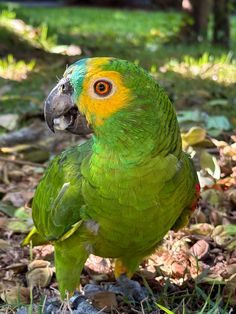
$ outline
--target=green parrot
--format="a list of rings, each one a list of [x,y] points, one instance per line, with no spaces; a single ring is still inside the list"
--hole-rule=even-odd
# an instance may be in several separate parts
[[[50,242],[54,245],[56,273],[60,291],[62,297],[78,288],[80,284],[80,275],[87,258],[91,253],[102,257],[115,258],[115,274],[117,278],[123,274],[130,276],[134,273],[141,261],[152,253],[169,230],[177,230],[186,224],[195,207],[199,193],[199,185],[195,169],[189,156],[182,151],[181,137],[175,111],[168,97],[153,78],[143,69],[127,61],[106,57],[82,59],[67,68],[63,77],[49,95],[45,103],[45,118],[50,130],[59,129],[78,134],[87,134],[90,130],[89,125],[93,130],[94,134],[92,138],[83,144],[66,150],[52,160],[38,186],[33,200],[32,213],[35,226],[22,244],[27,245],[31,240],[34,245]]]

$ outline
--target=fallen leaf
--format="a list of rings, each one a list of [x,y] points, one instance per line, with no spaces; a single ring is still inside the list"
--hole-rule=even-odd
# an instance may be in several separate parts
[[[8,216],[11,217],[13,217],[15,212],[16,208],[11,205],[7,203],[5,203],[1,201],[0,202],[0,212],[2,212]]]
[[[174,262],[171,266],[172,274],[177,278],[184,278],[185,275],[187,271],[187,267],[177,262]]]
[[[203,259],[208,254],[209,248],[209,244],[204,240],[200,240],[196,242],[190,249],[191,253],[199,259]]]
[[[200,224],[195,224],[190,226],[190,230],[192,234],[196,234],[201,235],[209,236],[211,235],[213,230],[214,230],[214,226],[211,225],[207,223],[198,223]]]
[[[10,243],[2,239],[0,239],[0,250],[5,251],[11,247]]]
[[[4,268],[7,270],[11,270],[15,273],[17,274],[20,273],[24,273],[27,269],[27,265],[23,263],[14,263]]]
[[[236,274],[234,274],[226,284],[224,288],[223,287],[222,295],[225,302],[229,302],[232,306],[236,306]]]
[[[0,115],[0,126],[10,131],[14,130],[17,126],[19,119],[19,115],[17,114],[2,114],[4,115]]]
[[[206,150],[202,150],[200,154],[200,162],[201,168],[206,170],[212,177],[216,179],[220,179],[221,172],[220,167],[217,161],[216,157],[215,157],[207,152]]]
[[[201,170],[197,172],[198,177],[200,185],[202,189],[206,187],[210,187],[214,185],[215,183],[214,177],[213,179],[205,170]]]
[[[102,310],[106,312],[110,312],[110,311],[115,309],[117,306],[118,305],[117,302],[115,293],[108,291],[99,291],[89,296],[89,298],[92,302],[92,303],[97,309]]]
[[[205,139],[206,135],[206,130],[202,129],[204,128],[197,127],[193,127],[186,133],[182,133],[181,135],[183,143],[183,147],[185,148],[189,146],[192,146],[201,142]]]
[[[225,225],[219,225],[215,227],[213,231],[211,236],[216,243],[226,249],[231,250],[236,248],[236,237],[235,239],[236,233],[236,225],[232,224],[229,224]]]
[[[11,218],[13,219],[9,220],[8,229],[13,232],[17,232],[24,233],[30,230],[30,227],[27,222],[24,221],[19,219]]]
[[[35,287],[35,286],[43,288],[48,286],[50,283],[52,278],[53,272],[53,270],[49,267],[45,267],[43,268],[36,268],[27,272],[26,277],[28,284],[29,287]]]
[[[224,212],[227,210],[223,207],[224,203],[225,195],[223,191],[218,190],[214,189],[208,189],[201,192],[201,198],[203,201],[208,203],[208,207],[209,205],[212,207],[223,212]]]
[[[29,190],[27,191],[22,191],[10,192],[5,195],[3,199],[4,202],[10,202],[13,206],[18,207],[16,208],[22,207],[27,203],[29,202],[32,197],[33,197],[34,193],[34,192]]]
[[[30,290],[29,288],[21,287],[15,287],[8,289],[4,290],[1,294],[1,298],[5,303],[13,305],[22,304],[29,304],[30,302]]]
[[[111,263],[109,259],[107,259],[91,254],[87,260],[85,265],[90,269],[88,270],[90,270],[95,273],[107,274],[112,272],[112,267]]]
[[[0,229],[4,229],[3,230],[7,228],[8,220],[8,219],[4,217],[0,217]]]
[[[32,287],[38,286],[39,287],[47,287],[50,283],[52,278],[53,272],[53,268],[49,267],[50,266],[50,262],[43,260],[35,260],[29,264],[28,267],[28,271],[26,275],[26,278],[29,286]]]
[[[236,188],[232,188],[228,190],[225,192],[226,195],[233,204],[236,204]]]
[[[50,266],[50,262],[49,261],[41,260],[35,260],[31,262],[28,266],[28,270],[30,271],[37,268],[43,268],[48,267]]]

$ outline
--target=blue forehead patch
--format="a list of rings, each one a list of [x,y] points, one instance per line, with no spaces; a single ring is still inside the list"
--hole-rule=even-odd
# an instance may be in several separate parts
[[[87,66],[86,66],[88,59],[89,58],[84,58],[74,63],[66,70],[65,75],[70,74],[70,82],[74,89],[74,95],[73,95],[75,100],[81,92],[82,91],[84,78],[86,74],[87,70]],[[71,75],[70,73],[71,71]]]

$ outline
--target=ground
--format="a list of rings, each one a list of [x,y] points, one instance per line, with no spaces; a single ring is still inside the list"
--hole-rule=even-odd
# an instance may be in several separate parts
[[[117,313],[233,313],[236,294],[236,232],[235,228],[236,214],[236,145],[235,128],[236,100],[235,96],[236,68],[235,50],[236,42],[232,40],[232,49],[228,52],[219,47],[212,47],[209,43],[183,44],[178,36],[181,25],[181,14],[174,12],[158,12],[81,8],[34,8],[1,4],[2,12],[0,16],[0,170],[0,265],[0,275],[1,313],[50,313],[54,312],[95,313],[106,311]],[[142,264],[133,279],[141,284],[139,295],[144,297],[140,301],[125,299],[114,280],[112,262],[92,256],[88,261],[83,272],[81,283],[85,296],[60,303],[53,265],[53,250],[51,245],[32,248],[21,248],[20,243],[32,225],[30,204],[36,187],[50,159],[63,149],[84,139],[60,134],[52,135],[43,122],[43,100],[64,72],[66,66],[81,58],[91,56],[112,56],[127,59],[141,65],[149,71],[167,92],[177,111],[181,129],[184,149],[194,157],[201,184],[201,199],[189,225],[177,233],[170,232],[156,252]],[[236,18],[232,16],[231,21],[232,38],[236,37]]]

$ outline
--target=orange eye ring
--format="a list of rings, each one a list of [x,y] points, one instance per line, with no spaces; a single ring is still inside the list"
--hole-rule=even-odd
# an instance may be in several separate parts
[[[111,93],[112,88],[112,84],[109,82],[105,80],[101,80],[97,81],[94,85],[94,91],[97,95],[101,96],[105,96],[109,95],[110,91]]]

